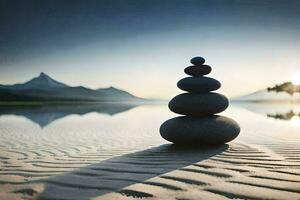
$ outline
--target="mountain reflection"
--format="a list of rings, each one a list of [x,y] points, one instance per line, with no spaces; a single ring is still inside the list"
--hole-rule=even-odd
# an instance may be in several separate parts
[[[296,113],[292,110],[286,113],[281,113],[271,114],[267,114],[267,116],[273,118],[283,120],[290,120],[295,117],[300,117],[300,113]]]
[[[273,118],[281,120],[290,121],[300,117],[300,103],[259,103],[246,102],[242,103],[233,103],[233,105],[237,106],[242,107],[248,110],[265,116],[269,118]]]
[[[13,115],[26,117],[28,119],[37,124],[42,128],[47,126],[54,121],[65,117],[74,114],[83,115],[88,113],[95,112],[102,114],[113,115],[127,111],[135,107],[140,106],[137,104],[115,103],[103,103],[99,104],[90,104],[56,105],[45,105],[23,106],[25,105],[19,106],[0,106],[0,115]]]

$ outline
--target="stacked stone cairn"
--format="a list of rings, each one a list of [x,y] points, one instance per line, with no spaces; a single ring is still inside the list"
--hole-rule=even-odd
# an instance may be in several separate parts
[[[176,96],[169,102],[169,109],[175,113],[185,115],[170,119],[163,123],[160,128],[160,133],[163,138],[177,145],[194,145],[198,146],[215,145],[223,144],[233,140],[237,137],[240,131],[239,125],[233,120],[227,117],[221,116],[215,114],[222,112],[228,107],[229,103],[228,99],[224,96],[218,93],[213,92],[221,87],[221,83],[215,79],[204,76],[210,73],[212,69],[209,65],[205,65],[205,59],[201,57],[193,57],[190,62],[194,65],[185,68],[184,72],[191,76],[181,79],[177,84],[178,88],[187,92],[188,93],[183,93]]]

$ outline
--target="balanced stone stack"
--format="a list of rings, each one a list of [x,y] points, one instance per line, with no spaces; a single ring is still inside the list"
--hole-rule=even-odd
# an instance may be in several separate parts
[[[170,119],[163,123],[160,128],[160,133],[163,138],[178,145],[217,145],[226,143],[236,138],[240,131],[239,125],[233,120],[227,117],[214,114],[224,111],[228,107],[229,103],[228,99],[224,96],[218,93],[212,92],[220,88],[221,86],[220,82],[214,79],[204,76],[210,73],[212,69],[209,65],[205,65],[205,59],[201,57],[196,57],[191,60],[192,66],[185,68],[184,72],[191,76],[181,79],[177,84],[178,88],[187,92],[176,96],[169,103],[169,109],[174,112],[186,116],[182,116]]]

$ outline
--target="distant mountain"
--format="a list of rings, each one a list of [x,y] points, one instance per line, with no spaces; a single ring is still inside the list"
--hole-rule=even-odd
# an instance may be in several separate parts
[[[53,79],[45,73],[41,73],[39,76],[32,79],[24,83],[11,85],[0,85],[0,101],[95,101],[99,102],[120,101],[145,101],[147,100],[135,96],[125,91],[112,87],[95,90],[80,86],[76,87],[72,87],[65,84],[57,81]]]
[[[37,90],[47,90],[55,88],[65,88],[69,87],[69,86],[63,83],[57,81],[53,79],[46,74],[42,72],[39,76],[34,78],[27,82],[21,84],[7,85],[0,85],[0,89],[20,90],[36,89]]]
[[[128,92],[125,91],[111,86],[112,87],[106,88],[101,88],[97,89],[97,91],[107,96],[113,97],[115,99],[127,99],[129,100],[136,96],[134,96]]]
[[[282,84],[276,85],[273,87],[269,87],[265,89],[246,95],[231,99],[234,101],[242,101],[263,102],[300,102],[300,86],[293,85],[291,82],[287,82]]]
[[[284,83],[273,86],[275,87],[270,87],[266,89],[269,91],[281,92],[285,92],[291,95],[293,95],[299,93],[300,93],[300,85],[295,85],[291,82],[284,82]]]

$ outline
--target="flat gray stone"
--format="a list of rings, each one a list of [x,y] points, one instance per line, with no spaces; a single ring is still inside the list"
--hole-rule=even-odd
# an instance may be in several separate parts
[[[186,67],[184,70],[184,71],[187,75],[194,76],[203,76],[209,74],[212,70],[212,68],[208,65],[196,65],[198,66],[193,65],[193,66]]]
[[[214,115],[209,116],[201,117],[193,117],[183,116],[170,119],[163,123],[160,128],[160,133],[163,138],[175,144],[182,145],[214,145],[223,144],[231,141],[237,137],[240,131],[239,125],[233,120],[229,118],[222,116]]]
[[[223,111],[227,108],[229,104],[228,99],[223,95],[217,93],[209,92],[207,93],[184,93],[176,96],[169,102],[169,106],[170,110],[178,114],[193,116],[201,116],[213,114],[218,113]]]
[[[195,65],[201,65],[205,63],[205,59],[202,57],[195,57],[191,59],[190,62]]]
[[[218,89],[221,87],[221,83],[215,79],[207,77],[188,77],[181,79],[177,84],[178,88],[179,88],[182,90],[190,92],[199,93],[213,91]]]

